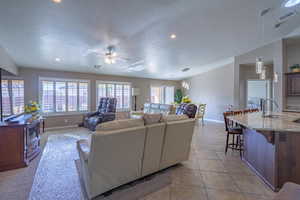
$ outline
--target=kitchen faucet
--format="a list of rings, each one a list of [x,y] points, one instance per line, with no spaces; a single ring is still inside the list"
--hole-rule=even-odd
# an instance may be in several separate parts
[[[279,109],[279,105],[278,104],[275,100],[268,98],[264,99],[260,99],[260,103],[262,112],[262,117],[268,117],[268,115],[266,115],[266,110],[267,102],[269,101],[274,104],[277,108],[278,109]]]

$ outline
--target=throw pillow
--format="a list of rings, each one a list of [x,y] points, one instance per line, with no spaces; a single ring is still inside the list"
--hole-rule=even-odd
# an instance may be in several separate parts
[[[143,118],[144,120],[145,125],[149,125],[161,122],[162,116],[162,114],[160,113],[156,113],[158,114],[144,114]]]

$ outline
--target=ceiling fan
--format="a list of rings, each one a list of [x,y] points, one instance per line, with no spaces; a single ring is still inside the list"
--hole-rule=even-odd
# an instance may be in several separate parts
[[[110,45],[106,47],[105,51],[103,51],[99,49],[88,49],[86,54],[84,55],[86,56],[92,54],[97,54],[95,55],[103,57],[103,60],[105,64],[114,64],[118,61],[128,62],[131,60],[128,58],[126,58],[119,55],[116,51],[116,46],[114,45]]]
[[[125,62],[128,65],[122,66],[119,68],[127,72],[134,72],[143,71],[145,68],[144,63],[146,62],[143,60],[139,60],[127,58],[120,56],[116,51],[116,46],[114,45],[108,45],[104,52],[100,49],[88,49],[87,54],[86,52],[85,56],[92,54],[103,57],[103,61],[104,63],[109,65],[114,64],[119,61]],[[95,65],[94,67],[95,69],[99,69],[103,66],[99,65]]]

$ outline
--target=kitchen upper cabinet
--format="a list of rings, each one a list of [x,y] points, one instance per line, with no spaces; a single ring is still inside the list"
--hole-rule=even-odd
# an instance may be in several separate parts
[[[287,95],[290,96],[300,96],[300,73],[288,73],[286,74],[287,82]]]

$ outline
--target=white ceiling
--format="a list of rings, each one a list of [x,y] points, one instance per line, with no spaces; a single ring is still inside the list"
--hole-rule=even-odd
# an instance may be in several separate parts
[[[0,0],[0,45],[6,49],[18,66],[107,74],[177,80],[203,72],[212,67],[212,63],[221,64],[232,61],[232,57],[241,54],[282,37],[293,31],[300,26],[300,16],[295,17],[278,29],[273,28],[277,18],[289,10],[281,7],[282,0],[149,0],[63,0],[61,4],[56,4],[49,0]],[[121,61],[113,65],[105,65],[102,58],[92,54],[85,56],[88,49],[98,48],[103,49],[112,44],[116,45],[118,53],[131,59],[129,63],[141,60],[145,61],[145,70],[138,72],[129,72],[123,69],[128,63]],[[270,7],[274,10],[265,17],[265,29],[264,40],[262,36],[261,21],[259,14],[262,9]],[[174,41],[168,37],[173,32],[178,36]],[[96,63],[104,66],[98,70],[93,67]],[[190,66],[190,71],[184,73],[180,70]],[[54,61],[57,57],[61,58],[60,62]]]

